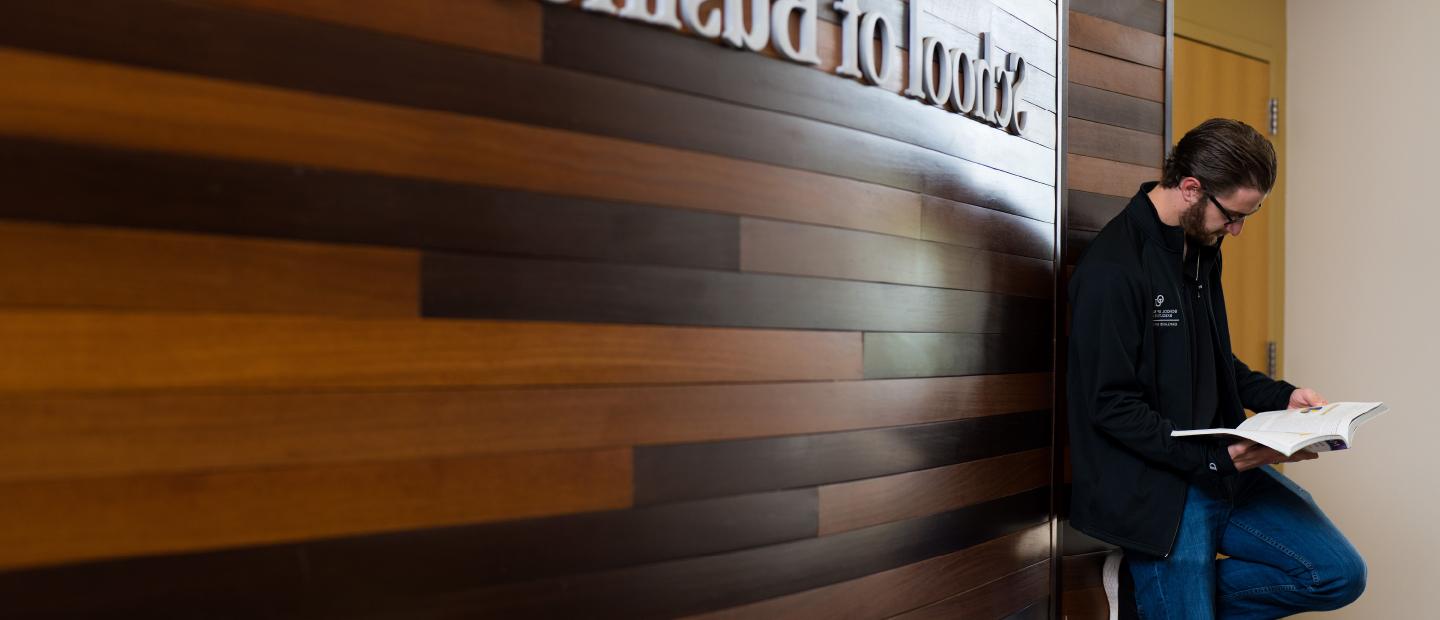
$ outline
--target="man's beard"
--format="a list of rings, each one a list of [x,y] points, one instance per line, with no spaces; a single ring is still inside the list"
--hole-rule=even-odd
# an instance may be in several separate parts
[[[1195,246],[1214,246],[1223,235],[1223,231],[1205,231],[1205,219],[1206,198],[1202,197],[1199,201],[1189,206],[1182,214],[1180,224],[1187,238]]]

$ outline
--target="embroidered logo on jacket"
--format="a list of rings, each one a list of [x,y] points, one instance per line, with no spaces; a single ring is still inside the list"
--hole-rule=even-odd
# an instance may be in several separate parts
[[[1179,322],[1179,308],[1165,308],[1166,297],[1162,294],[1157,294],[1154,299],[1155,307],[1152,313],[1152,322],[1155,327],[1177,327]]]

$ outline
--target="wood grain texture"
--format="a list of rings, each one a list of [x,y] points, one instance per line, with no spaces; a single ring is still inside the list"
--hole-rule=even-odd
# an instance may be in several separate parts
[[[633,327],[586,324],[195,315],[64,312],[4,312],[0,314],[0,338],[10,351],[0,369],[0,392],[26,392],[211,388],[367,387],[702,382],[860,378],[861,338],[854,333]]]
[[[1033,321],[1030,326],[1037,331],[1002,334],[918,333],[868,333],[864,335],[864,370],[866,378],[924,377],[1047,371],[1051,368],[1051,343],[1049,323],[1037,324]]]
[[[189,474],[0,483],[0,500],[9,508],[0,514],[0,567],[8,568],[136,554],[196,550],[327,536],[529,517],[625,507],[631,502],[631,453],[627,450],[469,457],[438,460],[383,462],[294,468],[227,471]]]
[[[911,426],[811,435],[718,442],[639,447],[635,453],[635,502],[640,505],[803,487],[916,471],[1037,448],[1047,444],[1050,414],[1047,410]]]
[[[929,2],[924,4],[925,14],[921,27],[927,34],[942,30],[942,25],[961,29],[974,36],[981,32],[989,33],[994,39],[996,53],[1017,53],[1023,56],[1030,67],[1052,76],[1056,76],[1055,37],[1047,34],[1010,11],[1013,6],[1003,2],[978,1],[974,2]],[[908,1],[896,0],[898,24],[906,24],[904,9],[908,7]],[[1054,5],[1039,18],[1054,26],[1056,19]],[[948,41],[961,50],[975,49],[969,39],[961,40]],[[871,6],[881,3],[871,2]]]
[[[922,199],[922,239],[992,251],[1048,260],[1053,258],[1054,226],[1048,222],[1021,217],[976,206],[925,195]]]
[[[444,0],[426,0],[422,2],[399,3],[383,0],[217,0],[222,3],[242,8],[269,11],[300,17],[327,21],[456,45],[492,53],[505,54],[529,60],[540,60],[540,4],[531,2]]]
[[[0,134],[234,158],[263,160],[476,184],[549,193],[785,218],[912,236],[919,232],[919,198],[915,193],[840,178],[637,143],[440,112],[409,109],[323,96],[14,51],[3,51],[0,60],[16,87],[0,93]]]
[[[376,606],[399,606],[431,595],[496,583],[507,583],[653,563],[677,558],[735,551],[814,537],[816,492],[812,489],[625,510],[612,510],[525,520],[353,536],[216,551],[129,558],[0,573],[0,596],[4,597],[7,616],[25,617],[51,615],[242,617],[250,616],[354,617]]]
[[[959,551],[894,569],[816,589],[698,616],[707,620],[808,617],[846,619],[863,619],[889,617],[944,598],[949,595],[983,583],[998,574],[1007,574],[1044,560],[1049,554],[1049,527],[1043,526],[1018,532]]]
[[[1042,448],[1027,451],[907,473],[823,486],[819,488],[820,516],[819,531],[822,535],[953,510],[964,506],[1049,485],[1050,450]]]
[[[1072,46],[1069,50],[1069,76],[1072,83],[1084,85],[1158,102],[1164,102],[1164,74],[1162,70],[1095,53]]]
[[[1048,498],[1045,492],[1031,492],[947,513],[828,536],[737,552],[546,580],[472,589],[375,612],[376,617],[432,618],[437,617],[545,617],[656,618],[689,615],[746,604],[862,577],[946,554],[1045,523]]]
[[[1067,87],[1067,109],[1070,118],[1079,118],[1158,135],[1162,135],[1164,131],[1164,107],[1162,102],[1152,101],[1071,82]]]
[[[937,243],[838,229],[746,218],[741,221],[741,269],[745,271],[838,278],[991,292],[1048,299],[1053,293],[1051,261],[1014,256]]]
[[[1069,42],[1071,46],[1164,70],[1164,40],[1163,36],[1072,10],[1069,14]]]
[[[1163,136],[1070,117],[1067,121],[1067,153],[1150,167],[1163,167],[1164,153]]]
[[[472,454],[575,450],[831,432],[943,421],[1041,409],[1050,405],[1048,373],[900,380],[555,389],[404,391],[104,395],[100,396],[0,396],[6,431],[0,435],[0,480],[111,476],[150,472],[176,472],[335,462],[432,458]]]
[[[1097,233],[1080,229],[1071,229],[1066,232],[1066,251],[1065,260],[1067,264],[1072,265],[1077,263],[1091,243],[1097,235]]]
[[[419,254],[411,251],[150,232],[139,232],[0,220],[0,307],[97,308],[311,314],[346,316],[418,316],[419,307]]]
[[[1048,596],[1050,581],[1050,560],[1047,559],[983,585],[945,599],[933,604],[895,617],[907,620],[938,619],[961,617],[1000,618],[1024,610],[1035,602]]]
[[[1164,35],[1166,26],[1165,3],[1151,0],[1073,0],[1068,7],[1073,12],[1078,12],[1093,16],[1158,35]]]
[[[0,201],[0,217],[41,221],[442,250],[576,258],[721,269],[738,268],[738,218],[733,216],[313,168],[87,147],[39,141],[0,139],[0,183],[6,187],[8,200]]]
[[[1158,166],[1141,166],[1081,155],[1068,154],[1066,160],[1070,170],[1067,174],[1067,188],[1095,193],[1129,198],[1136,193],[1142,183],[1159,180],[1161,171]]]
[[[1105,195],[1070,189],[1067,193],[1068,223],[1074,229],[1090,231],[1099,231],[1111,220],[1124,210],[1129,201],[1127,197]]]
[[[1046,300],[981,292],[791,276],[452,255],[426,254],[422,261],[422,313],[428,317],[462,317],[843,330],[894,331],[922,330],[991,333],[1010,331],[1052,315]]]

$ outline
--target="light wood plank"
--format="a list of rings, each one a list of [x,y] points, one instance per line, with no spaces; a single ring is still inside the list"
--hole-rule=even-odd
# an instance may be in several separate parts
[[[241,8],[268,11],[305,18],[320,20],[472,48],[482,51],[539,61],[542,47],[541,2],[519,0],[427,0],[420,2],[397,2],[393,0],[212,0]]]
[[[1050,453],[1049,449],[1037,449],[1018,453],[908,473],[824,486],[819,489],[819,534],[826,535],[906,519],[931,515],[1045,486],[1049,479]]]
[[[1129,197],[1134,195],[1142,183],[1160,180],[1161,168],[1135,165],[1068,153],[1066,157],[1069,168],[1067,175],[1067,188],[1115,196]]]
[[[0,392],[57,392],[225,387],[244,388],[455,386],[769,381],[861,378],[861,334],[850,332],[816,332],[745,329],[679,328],[560,323],[445,320],[425,320],[61,312],[0,312],[0,342],[6,342],[7,354],[0,358]]]
[[[0,221],[0,306],[290,313],[359,316],[417,316],[419,301],[419,253],[414,251],[198,235]]]
[[[631,453],[627,450],[471,457],[440,460],[359,463],[350,465],[10,483],[0,485],[0,566],[4,568],[139,554],[209,549],[340,535],[522,518],[625,507],[631,504]]]
[[[1080,12],[1070,11],[1069,16],[1069,42],[1071,46],[1164,70],[1164,37]]]
[[[35,479],[376,460],[434,458],[474,454],[574,450],[808,434],[908,425],[1035,410],[1049,406],[1049,373],[920,379],[762,384],[490,390],[391,391],[348,393],[279,393],[157,394],[81,396],[9,396],[0,398],[0,480]]]
[[[870,183],[633,142],[434,111],[407,108],[10,50],[0,50],[0,65],[12,87],[0,91],[0,134],[136,148],[283,162],[470,183],[525,190],[790,219],[914,237],[920,232],[920,195]]]
[[[1069,77],[1071,82],[1159,102],[1164,102],[1164,72],[1159,69],[1099,54],[1072,46],[1069,50]]]

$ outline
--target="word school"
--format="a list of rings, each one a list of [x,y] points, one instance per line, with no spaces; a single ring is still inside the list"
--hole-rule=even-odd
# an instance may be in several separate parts
[[[1027,113],[1016,109],[1027,66],[1021,55],[1008,53],[1003,63],[995,64],[991,38],[983,32],[975,55],[947,46],[935,37],[922,37],[919,22],[923,13],[922,0],[910,0],[908,12],[908,81],[903,94],[1021,135],[1025,129]],[[581,9],[680,30],[684,28],[704,38],[717,39],[729,46],[759,52],[769,44],[782,56],[799,64],[820,64],[817,48],[817,0],[626,0],[623,9],[613,0],[582,0]],[[896,70],[895,25],[881,12],[862,13],[857,0],[834,0],[833,7],[841,17],[841,61],[834,73],[876,85],[884,84]],[[793,40],[789,23],[798,18],[798,41]],[[571,0],[543,0],[557,4],[568,4]],[[744,19],[748,3],[749,20]]]

